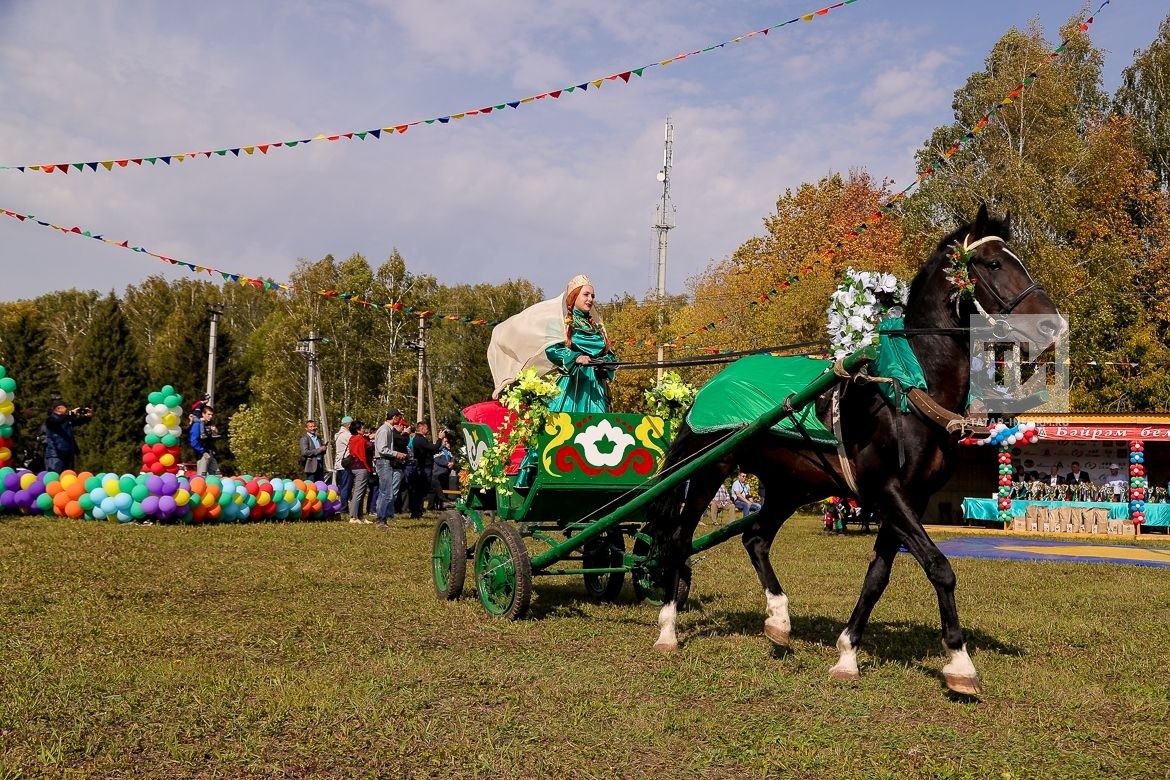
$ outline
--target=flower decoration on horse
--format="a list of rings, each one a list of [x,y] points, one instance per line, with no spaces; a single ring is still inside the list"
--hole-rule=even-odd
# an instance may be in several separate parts
[[[950,257],[951,263],[943,270],[955,289],[954,296],[956,303],[961,300],[971,300],[974,296],[976,281],[970,274],[970,262],[976,248],[954,243]]]
[[[845,269],[845,279],[831,296],[827,314],[828,321],[827,328],[833,350],[834,357],[840,358],[876,342],[878,325],[886,319],[901,317],[910,287],[891,273],[881,272],[860,272],[850,267]]]

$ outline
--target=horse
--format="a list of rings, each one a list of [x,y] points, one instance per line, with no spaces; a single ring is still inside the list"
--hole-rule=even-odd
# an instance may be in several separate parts
[[[887,585],[895,555],[903,545],[922,568],[937,594],[944,648],[949,658],[941,671],[947,687],[958,694],[978,695],[983,687],[969,655],[954,596],[956,577],[950,564],[920,522],[930,496],[948,480],[956,464],[960,434],[945,422],[963,418],[947,410],[965,412],[971,380],[967,318],[976,311],[992,318],[1013,314],[1039,315],[1039,331],[1054,341],[1067,327],[1045,290],[1033,280],[1023,262],[1009,250],[1010,216],[991,218],[984,204],[974,220],[944,237],[913,279],[905,309],[905,337],[921,365],[933,409],[898,412],[872,383],[853,383],[842,377],[835,385],[849,390],[839,397],[839,448],[777,437],[766,430],[751,437],[652,503],[647,510],[647,530],[659,566],[658,577],[668,597],[658,615],[659,636],[654,648],[665,653],[678,649],[677,611],[689,588],[691,573],[687,562],[696,525],[720,486],[736,467],[758,476],[764,491],[763,505],[740,537],[765,593],[764,633],[775,644],[788,647],[791,630],[788,599],[770,563],[769,552],[778,530],[797,508],[830,495],[851,496],[883,518],[857,604],[836,643],[840,656],[829,672],[833,680],[859,680],[857,653],[870,614]],[[696,432],[683,422],[666,456],[663,473],[707,450],[724,434]],[[963,295],[955,280],[954,258],[959,251],[966,262],[967,283],[975,282],[972,295]],[[827,424],[833,412],[831,389],[815,400],[816,415]]]

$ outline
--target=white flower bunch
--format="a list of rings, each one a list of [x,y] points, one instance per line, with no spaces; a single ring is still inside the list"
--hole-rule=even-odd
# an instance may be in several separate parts
[[[835,357],[840,358],[877,341],[877,326],[886,319],[902,316],[910,287],[891,273],[879,272],[859,272],[850,267],[845,270],[845,279],[831,296],[827,312],[827,329]]]

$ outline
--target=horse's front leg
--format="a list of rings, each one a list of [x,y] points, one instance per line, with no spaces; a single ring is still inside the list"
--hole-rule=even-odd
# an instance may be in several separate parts
[[[889,496],[889,509],[882,531],[888,526],[918,562],[936,591],[939,607],[943,645],[948,654],[948,661],[942,671],[947,687],[954,692],[969,695],[976,695],[982,692],[982,685],[967,650],[954,596],[956,577],[949,561],[930,538],[920,523],[917,514],[900,493],[892,492]],[[869,613],[867,609],[856,627],[853,618],[837,643],[844,659],[846,653],[842,643],[849,643],[855,634],[858,640]],[[856,653],[856,643],[848,644],[848,652]],[[857,607],[862,608],[865,597],[863,588],[863,596]],[[890,564],[885,564],[887,582]],[[889,554],[891,562],[897,547]],[[875,543],[875,552],[882,557]]]

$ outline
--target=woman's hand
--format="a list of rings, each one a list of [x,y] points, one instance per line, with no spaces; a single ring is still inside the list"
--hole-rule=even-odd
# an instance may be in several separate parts
[[[586,355],[579,355],[574,362],[580,365],[587,365],[591,363],[593,359]]]

